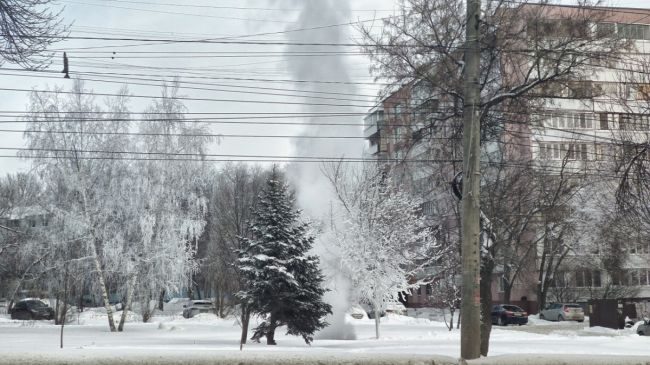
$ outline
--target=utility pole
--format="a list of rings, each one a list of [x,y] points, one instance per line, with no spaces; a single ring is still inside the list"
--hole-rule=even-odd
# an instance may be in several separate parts
[[[464,141],[463,170],[463,182],[461,206],[462,241],[462,268],[461,335],[461,359],[475,359],[480,357],[480,345],[481,341],[480,328],[480,250],[479,244],[480,228],[480,113],[479,109],[480,97],[479,80],[480,69],[479,26],[481,0],[467,0],[466,39],[464,55],[464,108],[463,112],[464,122],[463,137]]]

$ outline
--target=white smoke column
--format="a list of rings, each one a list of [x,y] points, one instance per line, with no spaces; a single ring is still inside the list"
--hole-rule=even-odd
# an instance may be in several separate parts
[[[349,52],[355,48],[336,46],[301,46],[287,46],[287,68],[292,77],[298,80],[314,80],[337,81],[341,83],[299,83],[302,90],[351,94],[358,94],[356,87],[348,83],[350,66],[344,55],[331,55],[319,57],[292,57],[291,52]],[[333,306],[333,317],[326,319],[331,325],[317,334],[317,338],[326,339],[352,339],[356,337],[352,326],[346,322],[345,313],[350,307],[350,294],[351,286],[340,265],[340,255],[327,244],[327,232],[316,243],[315,251],[321,256],[324,271],[328,278],[330,291],[324,299]],[[321,165],[317,163],[297,163],[289,168],[289,176],[297,188],[297,199],[300,206],[312,219],[330,223],[330,206],[334,197],[331,187],[321,171]],[[291,25],[289,29],[311,28],[321,25],[339,24],[349,22],[352,17],[348,0],[287,0],[293,7],[302,7],[296,24]],[[294,154],[298,156],[317,156],[357,158],[362,156],[363,144],[360,139],[296,139]],[[292,43],[350,43],[349,34],[350,26],[338,26],[321,29],[286,33],[287,40]],[[306,122],[315,123],[324,121],[346,124],[358,124],[358,127],[328,126],[309,125],[304,131],[304,135],[337,136],[361,136],[361,116],[334,118],[312,118]],[[358,107],[345,106],[306,106],[303,111],[309,113],[357,113],[366,111]],[[357,101],[318,99],[303,99],[312,102],[316,101],[334,104],[365,104]],[[362,99],[355,96],[325,95],[346,99]]]

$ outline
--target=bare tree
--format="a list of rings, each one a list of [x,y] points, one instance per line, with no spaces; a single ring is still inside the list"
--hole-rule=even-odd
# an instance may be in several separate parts
[[[42,68],[48,65],[53,54],[47,48],[52,44],[65,38],[68,32],[69,27],[62,22],[61,15],[63,9],[56,11],[51,10],[56,2],[52,0],[2,0],[0,4],[0,33],[2,33],[2,44],[0,48],[0,66],[5,61],[32,69]]]

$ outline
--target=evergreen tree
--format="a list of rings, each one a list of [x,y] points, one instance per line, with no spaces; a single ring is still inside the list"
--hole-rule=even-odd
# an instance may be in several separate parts
[[[294,198],[289,192],[278,171],[274,168],[265,188],[259,197],[259,203],[253,213],[253,221],[251,225],[252,239],[242,238],[244,242],[238,264],[244,278],[245,288],[237,294],[243,303],[254,313],[259,314],[267,320],[256,328],[252,339],[258,341],[263,336],[267,336],[267,344],[275,345],[274,334],[278,326],[286,325],[288,334],[301,335],[308,344],[312,342],[314,332],[327,326],[324,317],[331,312],[331,306],[321,301],[325,290],[322,286],[324,277],[320,270],[318,257],[307,255],[313,244],[314,238],[307,233],[308,225],[299,221],[300,212],[294,209]]]

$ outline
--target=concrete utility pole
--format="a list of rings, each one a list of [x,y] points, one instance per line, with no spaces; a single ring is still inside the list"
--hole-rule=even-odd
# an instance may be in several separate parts
[[[461,207],[462,241],[462,273],[461,330],[461,358],[466,359],[480,358],[480,271],[480,249],[479,244],[480,226],[479,222],[480,216],[480,115],[479,107],[480,99],[479,78],[480,70],[479,25],[481,0],[467,0],[467,21],[466,30],[464,81],[464,130],[463,183]]]

